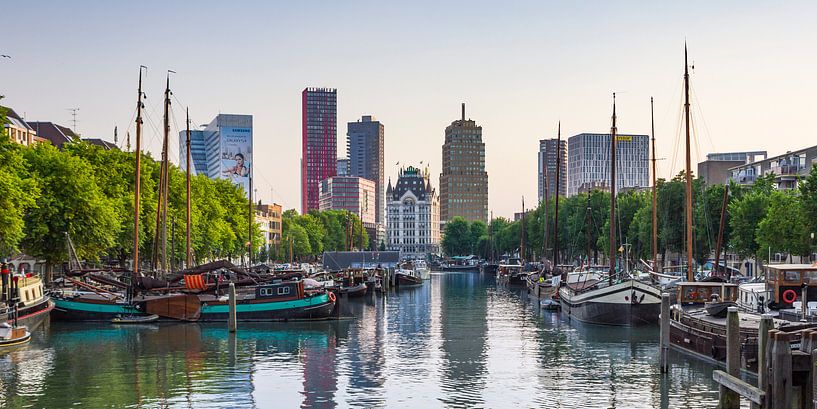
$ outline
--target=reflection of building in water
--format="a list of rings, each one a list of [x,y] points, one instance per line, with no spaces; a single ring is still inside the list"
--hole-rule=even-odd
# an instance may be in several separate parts
[[[453,274],[442,276],[440,283],[443,287],[442,296],[445,300],[440,313],[443,357],[443,367],[442,374],[445,378],[440,381],[443,391],[441,401],[450,406],[484,406],[482,392],[486,385],[486,373],[487,299],[484,288],[479,284],[480,274]]]

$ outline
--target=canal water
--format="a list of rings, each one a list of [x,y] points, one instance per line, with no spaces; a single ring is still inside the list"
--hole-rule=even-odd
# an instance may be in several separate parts
[[[400,290],[386,296],[351,300],[343,307],[356,318],[337,322],[303,323],[239,324],[238,334],[231,336],[224,325],[178,324],[131,325],[47,323],[37,330],[30,345],[0,355],[0,407],[63,408],[143,407],[374,408],[531,408],[709,408],[717,404],[717,386],[711,381],[712,366],[671,351],[671,375],[662,377],[658,369],[658,328],[633,329],[590,326],[567,321],[557,313],[542,311],[519,289],[497,286],[492,278],[473,273],[436,273],[422,287]]]

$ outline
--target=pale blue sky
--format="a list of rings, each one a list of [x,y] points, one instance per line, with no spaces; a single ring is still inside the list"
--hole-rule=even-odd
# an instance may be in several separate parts
[[[629,2],[594,1],[468,2],[250,2],[78,1],[74,2],[13,2],[4,6],[2,53],[14,58],[0,60],[0,94],[6,95],[6,103],[31,119],[70,124],[70,107],[80,107],[78,130],[85,136],[112,139],[113,126],[118,124],[121,137],[133,123],[138,65],[147,65],[148,112],[155,127],[147,126],[148,147],[156,154],[160,149],[161,100],[166,69],[173,69],[172,88],[180,103],[189,105],[194,124],[208,122],[217,112],[254,114],[257,194],[266,202],[274,188],[274,200],[289,208],[299,208],[300,92],[306,85],[338,88],[339,147],[345,152],[346,123],[371,113],[386,125],[386,175],[396,178],[396,164],[430,163],[434,185],[438,187],[444,127],[459,117],[460,102],[467,102],[468,115],[484,128],[491,211],[507,217],[519,208],[522,194],[530,204],[536,196],[536,151],[539,139],[554,136],[560,118],[564,137],[583,132],[606,132],[610,126],[610,93],[618,90],[619,131],[649,133],[649,96],[656,97],[656,125],[661,177],[670,176],[682,168],[678,136],[684,39],[695,64],[693,84],[700,110],[695,161],[709,152],[766,149],[771,155],[816,144],[817,80],[817,3],[812,1],[764,2],[747,1]],[[174,100],[177,126],[184,126],[183,107]],[[173,137],[173,159],[178,158],[177,140]]]

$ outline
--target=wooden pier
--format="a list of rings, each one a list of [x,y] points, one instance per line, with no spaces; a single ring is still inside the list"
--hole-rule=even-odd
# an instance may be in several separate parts
[[[719,370],[713,371],[713,378],[719,385],[719,407],[724,409],[739,408],[741,399],[749,399],[752,408],[783,409],[801,409],[817,407],[817,377],[814,373],[814,369],[817,364],[817,331],[810,329],[802,331],[799,351],[792,349],[792,334],[772,329],[772,316],[767,314],[762,315],[758,343],[758,382],[756,386],[740,378],[740,345],[738,309],[730,306],[727,318],[727,356],[726,371]]]

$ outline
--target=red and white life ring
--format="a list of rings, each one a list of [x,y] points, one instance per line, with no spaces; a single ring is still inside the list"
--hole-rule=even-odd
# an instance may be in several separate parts
[[[790,304],[797,300],[797,295],[795,291],[790,289],[783,291],[782,298],[784,302]]]
[[[330,301],[334,303],[335,301],[336,303],[336,296],[332,291],[328,292],[328,296]]]

